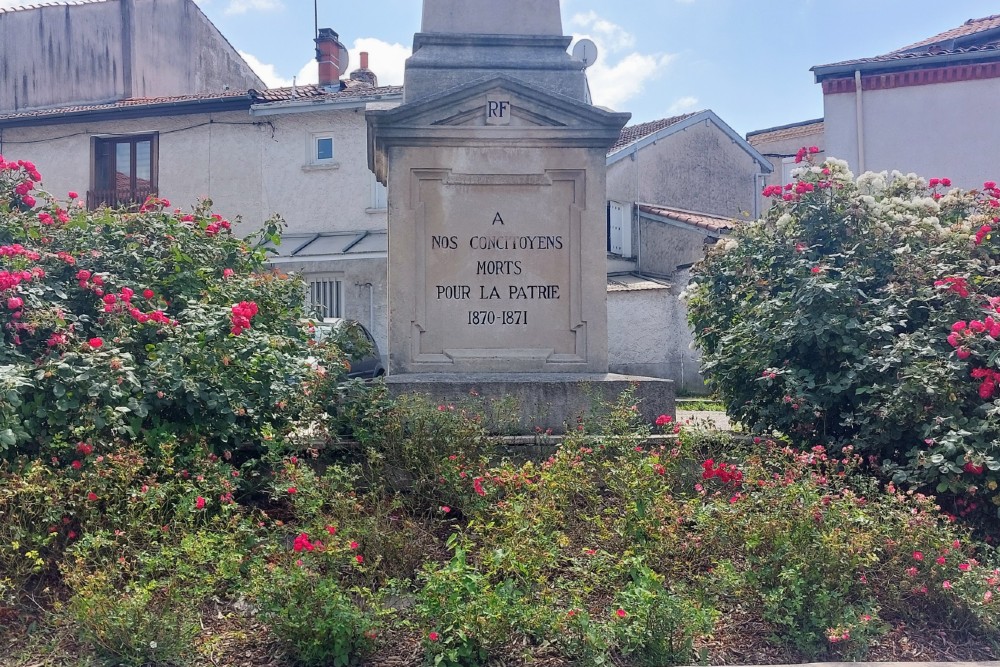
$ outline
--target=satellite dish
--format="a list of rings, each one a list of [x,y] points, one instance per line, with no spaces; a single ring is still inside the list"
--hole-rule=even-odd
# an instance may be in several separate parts
[[[348,49],[346,47],[342,47],[339,52],[338,60],[339,70],[341,74],[346,74],[349,70],[349,66],[350,58]]]
[[[578,41],[573,48],[572,55],[574,59],[583,63],[585,68],[588,68],[594,64],[598,57],[598,50],[596,45],[592,40],[584,38]]]

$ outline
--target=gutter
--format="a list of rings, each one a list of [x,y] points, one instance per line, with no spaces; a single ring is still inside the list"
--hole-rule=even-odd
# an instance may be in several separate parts
[[[912,57],[903,57],[886,60],[815,66],[810,69],[814,74],[816,84],[831,78],[845,78],[851,76],[856,72],[869,73],[895,71],[911,69],[920,69],[930,66],[981,61],[993,61],[1000,60],[1000,49],[992,49],[958,53]]]
[[[259,103],[250,105],[250,115],[256,117],[284,114],[356,108],[365,108],[368,103],[377,102],[402,102],[403,94],[387,94],[374,96],[333,100],[324,100],[306,99]]]
[[[249,96],[214,98],[169,102],[144,105],[115,106],[102,109],[55,111],[48,113],[4,118],[0,118],[0,127],[31,127],[101,121],[134,119],[161,116],[184,115],[246,110],[250,107],[251,101]]]

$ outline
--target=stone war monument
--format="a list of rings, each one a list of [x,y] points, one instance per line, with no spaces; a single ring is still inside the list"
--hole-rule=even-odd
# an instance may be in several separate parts
[[[613,400],[626,388],[634,387],[645,417],[674,413],[673,386],[670,381],[608,375],[606,284],[606,154],[630,116],[590,105],[584,64],[566,53],[572,38],[563,35],[559,0],[423,0],[422,30],[414,36],[413,55],[406,61],[404,104],[391,110],[368,111],[370,166],[389,192],[389,387],[395,393],[422,392],[442,402],[460,401],[472,392],[488,399],[513,397],[521,404],[521,427],[560,429],[586,411],[596,399]]]

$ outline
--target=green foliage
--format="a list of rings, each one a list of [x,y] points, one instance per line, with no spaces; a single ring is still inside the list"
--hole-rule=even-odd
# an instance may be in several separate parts
[[[458,546],[450,563],[440,567],[427,566],[420,574],[422,586],[418,592],[415,613],[424,628],[429,628],[424,637],[427,664],[445,667],[472,667],[485,664],[508,640],[513,629],[512,620],[518,618],[517,606],[522,600],[512,581],[506,581],[497,587],[468,563],[465,550]]]
[[[436,514],[443,505],[458,511],[465,511],[481,501],[476,485],[482,485],[481,476],[490,442],[479,415],[471,407],[432,403],[420,395],[407,395],[394,400],[377,399],[363,417],[362,425],[356,432],[365,449],[372,483],[396,491],[404,491],[408,505],[421,512]]]
[[[343,369],[343,355],[316,355],[317,345],[299,323],[302,315],[302,282],[266,269],[266,244],[276,241],[281,222],[275,218],[244,240],[232,235],[229,222],[210,212],[207,200],[186,215],[164,200],[150,199],[136,213],[103,209],[92,213],[75,204],[66,205],[38,191],[34,208],[25,205],[33,164],[0,170],[0,337],[0,455],[63,455],[67,444],[144,438],[149,434],[172,434],[187,442],[207,441],[217,453],[238,447],[259,448],[325,417],[326,401]],[[306,359],[318,357],[333,364],[334,371]]]
[[[1000,477],[1000,426],[995,377],[998,361],[1000,271],[994,204],[1000,193],[991,182],[981,192],[950,190],[937,179],[929,183],[913,175],[865,174],[855,181],[843,162],[830,160],[820,166],[806,162],[791,191],[783,193],[760,221],[744,226],[712,252],[696,270],[689,300],[689,316],[709,379],[731,415],[760,433],[781,432],[799,446],[853,444],[858,450],[884,463],[896,480],[964,496],[951,508],[954,515],[996,510]]]
[[[97,573],[69,601],[68,613],[79,630],[81,639],[92,646],[96,652],[107,664],[138,667],[185,664],[192,653],[194,638],[198,630],[197,609],[168,585],[160,586],[152,584],[121,589]]]
[[[280,640],[296,664],[308,667],[342,667],[358,663],[371,649],[374,636],[374,621],[341,587],[334,577],[322,575],[298,566],[273,569],[267,578],[261,599],[261,611],[270,628]]]
[[[653,667],[694,663],[700,657],[702,663],[706,655],[697,656],[694,650],[694,641],[697,637],[711,633],[719,614],[712,607],[703,603],[669,591],[665,588],[661,577],[647,567],[639,564],[632,573],[633,581],[623,589],[618,598],[619,607],[613,629],[620,651],[637,665]]]

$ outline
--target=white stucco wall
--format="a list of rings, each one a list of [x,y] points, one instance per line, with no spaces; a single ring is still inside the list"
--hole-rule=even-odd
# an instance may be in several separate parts
[[[367,167],[365,111],[348,109],[253,118],[245,111],[59,125],[36,128],[5,128],[0,135],[0,153],[8,158],[33,160],[42,174],[44,189],[63,199],[71,189],[84,197],[91,179],[91,138],[99,135],[159,132],[159,193],[175,207],[187,210],[201,197],[212,198],[215,211],[232,220],[243,219],[236,233],[248,233],[275,212],[287,219],[289,233],[384,230],[387,224],[387,212],[371,209],[371,174]],[[324,274],[343,283],[344,316],[369,326],[383,353],[387,349],[386,298],[386,262],[385,258],[282,264],[284,270]],[[313,167],[307,159],[315,132],[333,135],[336,167]]]
[[[1000,175],[1000,127],[997,123],[995,110],[1000,108],[1000,78],[905,87],[862,92],[863,114],[865,171],[897,170],[914,173],[927,177],[948,177],[958,187],[980,188],[985,180],[996,180]],[[854,92],[824,95],[827,155],[847,160],[855,174],[859,171],[856,104]]]
[[[689,280],[687,272],[679,273],[670,287],[632,279],[633,284],[627,288],[610,285],[608,291],[609,364],[612,373],[673,379],[678,393],[703,394],[708,392],[700,373],[699,354],[691,348],[692,337],[686,321],[686,308],[677,296]]]
[[[33,160],[42,173],[44,188],[60,197],[72,189],[83,195],[90,185],[92,136],[157,132],[159,136],[159,194],[185,210],[203,196],[213,199],[216,211],[230,218],[243,217],[242,231],[246,234],[276,212],[287,220],[289,233],[385,229],[387,222],[386,211],[371,210],[371,175],[367,167],[366,130],[363,109],[332,111],[253,118],[244,111],[46,126],[37,128],[4,128],[0,137],[0,152],[9,158]],[[314,132],[331,133],[335,146],[335,166],[314,167],[307,160]]]

